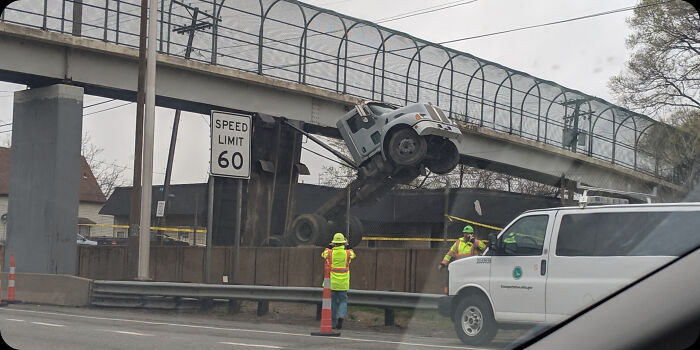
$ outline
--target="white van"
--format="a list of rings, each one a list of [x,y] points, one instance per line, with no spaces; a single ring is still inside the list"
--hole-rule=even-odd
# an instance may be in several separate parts
[[[488,250],[481,256],[468,257],[449,264],[449,295],[441,300],[439,310],[442,315],[453,318],[457,335],[465,344],[478,345],[490,342],[500,328],[517,324],[555,324],[614,291],[632,282],[700,244],[700,203],[671,203],[557,208],[527,211],[515,219],[499,234],[490,236]]]

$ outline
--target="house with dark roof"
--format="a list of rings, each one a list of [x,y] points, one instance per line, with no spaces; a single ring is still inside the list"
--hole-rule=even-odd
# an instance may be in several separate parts
[[[85,158],[81,157],[80,181],[79,186],[79,206],[78,219],[79,225],[76,231],[86,237],[113,236],[113,232],[112,227],[114,220],[113,216],[99,213],[106,201],[105,195],[102,192],[92,171]],[[4,241],[6,233],[7,211],[8,201],[10,186],[10,164],[11,148],[0,147],[0,241]]]
[[[353,206],[350,213],[362,220],[364,237],[373,237],[443,238],[445,232],[444,225],[447,224],[447,238],[455,238],[461,236],[462,227],[466,224],[459,218],[477,222],[483,226],[473,226],[479,234],[485,236],[492,231],[487,227],[502,227],[521,213],[526,210],[561,206],[559,198],[471,188],[451,189],[447,195],[444,190],[427,189],[415,190],[393,190],[363,206]],[[207,217],[207,183],[174,185],[170,186],[170,196],[165,214],[167,227],[205,229]],[[295,216],[301,214],[312,213],[341,189],[324,186],[299,183],[296,188],[293,207]],[[119,187],[114,191],[100,213],[114,216],[116,225],[128,225],[128,218],[130,210],[131,187]],[[426,247],[429,243],[421,242],[407,244],[403,242],[381,241],[380,246],[407,246]],[[162,198],[162,186],[152,186],[152,212],[155,213],[157,200]],[[169,232],[167,234],[187,242],[194,242],[191,233],[181,231],[177,233]],[[204,232],[197,234],[196,240],[197,244],[204,244]],[[449,215],[456,217],[451,220],[445,218],[445,208]],[[114,229],[124,231],[124,235],[127,229]]]

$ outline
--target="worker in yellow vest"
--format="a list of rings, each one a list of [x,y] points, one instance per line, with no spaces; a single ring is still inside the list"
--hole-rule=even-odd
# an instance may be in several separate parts
[[[486,245],[484,241],[479,240],[474,237],[474,231],[471,225],[466,225],[463,229],[464,236],[460,238],[452,245],[450,249],[444,257],[442,261],[438,266],[439,270],[445,267],[453,260],[458,260],[465,257],[475,255],[486,249]]]
[[[458,239],[451,247],[438,266],[438,270],[442,270],[444,268],[453,260],[458,260],[462,258],[478,254],[480,249],[480,251],[486,250],[486,242],[479,240],[474,237],[474,228],[470,225],[466,225],[463,229],[464,236]],[[445,276],[444,283],[445,281],[444,290],[445,294],[448,294],[448,285],[449,277]]]
[[[347,241],[342,233],[336,233],[331,242],[332,248],[327,248],[322,252],[322,257],[331,267],[330,277],[331,279],[331,299],[332,325],[333,329],[342,329],[343,321],[347,311],[347,293],[350,283],[350,262],[356,256],[352,249],[346,249]]]

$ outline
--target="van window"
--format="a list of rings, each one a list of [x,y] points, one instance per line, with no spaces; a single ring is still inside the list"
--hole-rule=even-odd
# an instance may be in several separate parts
[[[547,215],[537,215],[524,217],[520,219],[507,229],[507,230],[500,238],[503,248],[496,255],[522,256],[535,255],[541,255],[549,216]]]
[[[700,212],[628,212],[626,213],[603,213],[569,214],[562,217],[556,248],[556,255],[563,256],[675,256],[683,254],[691,247],[696,247],[700,242],[700,235],[697,230],[700,225]]]

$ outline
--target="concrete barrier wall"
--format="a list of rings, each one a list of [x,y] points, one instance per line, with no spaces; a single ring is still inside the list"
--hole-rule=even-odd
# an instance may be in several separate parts
[[[15,299],[22,302],[40,304],[60,305],[67,306],[84,306],[89,305],[90,300],[91,282],[89,279],[68,275],[25,273],[17,273],[15,276]]]
[[[351,263],[351,288],[365,290],[377,290],[434,293],[443,293],[444,273],[435,269],[447,249],[355,248],[357,258]],[[238,283],[245,284],[280,286],[321,287],[323,278],[323,261],[321,257],[322,247],[261,247],[257,248],[241,247]],[[154,281],[188,282],[203,283],[204,247],[151,247],[150,270]],[[97,246],[99,247],[80,247],[78,259],[79,276],[92,279],[129,280],[126,247]],[[223,284],[225,276],[231,284],[235,257],[235,247],[214,247],[212,251],[212,259],[210,273],[210,283]]]

